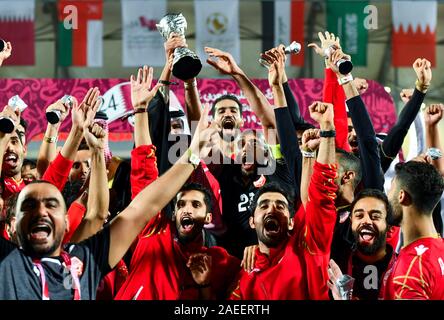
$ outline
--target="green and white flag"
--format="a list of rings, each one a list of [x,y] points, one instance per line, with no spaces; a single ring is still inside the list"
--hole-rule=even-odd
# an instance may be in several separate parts
[[[327,30],[340,38],[341,46],[346,54],[351,55],[354,66],[366,66],[367,62],[367,53],[368,31],[365,27],[364,20],[367,15],[364,11],[365,7],[369,4],[368,1],[357,1],[327,0]]]

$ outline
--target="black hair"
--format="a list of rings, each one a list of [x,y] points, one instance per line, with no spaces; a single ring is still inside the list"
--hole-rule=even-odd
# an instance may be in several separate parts
[[[260,196],[266,193],[273,192],[279,193],[283,195],[287,201],[288,203],[288,207],[291,219],[295,214],[294,203],[288,192],[275,182],[269,182],[271,183],[267,183],[256,192],[251,203],[250,208],[251,215],[254,215],[255,210],[258,204],[258,200]]]
[[[24,118],[20,117],[20,124],[24,129],[26,133],[28,126],[27,122]]]
[[[404,189],[410,196],[414,206],[422,212],[431,215],[434,208],[440,199],[444,189],[444,179],[435,167],[427,163],[415,161],[409,161],[404,163],[398,163],[395,167],[396,174],[395,178],[397,183],[398,189]]]
[[[351,171],[355,172],[355,177],[353,181],[353,188],[355,189],[358,185],[360,182],[362,178],[360,159],[353,154],[342,149],[338,148],[336,148],[336,154],[339,155],[337,158],[339,165],[341,171]]]
[[[187,183],[183,186],[179,192],[192,191],[192,190],[201,192],[204,196],[204,200],[206,207],[207,208],[206,213],[211,213],[212,211],[213,206],[211,192],[210,194],[209,190],[202,185],[198,183],[190,182],[192,183]],[[176,205],[177,199],[177,197],[174,204],[175,205]]]
[[[243,108],[242,104],[238,98],[234,95],[230,94],[225,94],[219,97],[214,101],[211,109],[213,117],[215,116],[215,107],[217,103],[223,100],[230,100],[234,101],[237,105],[238,106],[240,115],[242,116],[242,112]]]
[[[29,166],[30,166],[31,169],[35,169],[36,167],[36,162],[32,160],[28,159],[24,159],[23,162],[22,167]]]
[[[357,202],[362,199],[367,198],[373,198],[377,199],[381,201],[385,204],[386,212],[386,221],[388,225],[391,220],[392,222],[393,212],[392,207],[388,199],[387,195],[383,192],[377,189],[373,189],[369,188],[368,189],[364,189],[357,194],[354,198],[354,199],[350,206],[350,211],[353,212],[353,210]]]

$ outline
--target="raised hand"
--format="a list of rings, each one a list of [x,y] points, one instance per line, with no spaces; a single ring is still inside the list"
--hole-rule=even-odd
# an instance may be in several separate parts
[[[301,149],[307,151],[312,152],[316,151],[319,147],[321,139],[320,138],[320,131],[321,130],[313,128],[315,129],[309,129],[305,130],[302,136],[302,142]]]
[[[269,86],[278,85],[282,85],[284,79],[285,71],[285,64],[286,58],[285,51],[285,45],[280,45],[280,46],[267,51],[261,54],[261,58],[265,60],[269,64],[268,73]]]
[[[12,52],[12,46],[10,42],[6,42],[6,45],[2,52],[0,52],[0,66],[2,65],[3,61],[7,59],[11,56]]]
[[[367,90],[368,88],[368,83],[366,79],[360,78],[356,77],[358,78],[354,78],[352,81],[357,90],[358,90],[359,94],[360,95],[364,94]]]
[[[131,98],[132,104],[134,109],[141,108],[147,108],[149,103],[153,98],[157,92],[158,88],[163,84],[157,83],[151,90],[151,86],[153,77],[153,68],[145,65],[143,68],[138,69],[137,79],[132,74],[130,78],[131,86]]]
[[[316,101],[309,106],[309,110],[311,118],[320,124],[333,124],[334,118],[333,105],[329,103],[327,103]]]
[[[46,113],[51,111],[56,110],[60,111],[60,120],[59,124],[61,124],[66,118],[69,112],[69,106],[67,106],[63,103],[61,99],[59,99],[54,103],[50,105],[46,108]],[[73,96],[74,105],[73,103],[73,109],[78,104],[76,99]]]
[[[12,120],[14,124],[14,128],[18,127],[17,126],[20,122],[20,112],[19,108],[14,108],[8,105],[6,105],[3,110],[4,111],[0,112],[0,117],[8,118]],[[4,134],[1,132],[0,130],[0,134]]]
[[[97,111],[99,106],[101,102],[99,98],[100,93],[98,87],[93,87],[95,88],[90,88],[82,101],[79,105],[74,105],[71,113],[72,119],[72,123],[73,127],[83,130],[88,110],[92,109]]]
[[[94,118],[97,111],[100,106],[100,100],[96,100],[98,101],[92,107],[87,110],[86,115],[84,122],[83,132],[86,141],[91,150],[98,149],[103,150],[105,145],[105,138],[107,133],[100,125],[94,122]]]
[[[347,60],[351,60],[351,56],[348,55],[343,52],[342,49],[335,49],[330,55],[327,60],[328,65],[330,69],[336,73],[337,75],[341,75],[339,71],[339,69],[337,65],[337,62],[342,59]]]
[[[176,48],[183,47],[188,47],[188,46],[184,37],[183,38],[180,34],[172,33],[171,33],[167,41],[165,42],[164,43],[165,55],[168,61],[169,58],[173,53]]]
[[[190,148],[195,154],[199,154],[201,159],[206,157],[214,146],[218,146],[220,139],[219,133],[220,129],[217,123],[213,121],[210,125],[209,118],[209,113],[211,109],[210,104],[206,103],[204,105],[204,109],[201,114],[201,116],[190,144]]]
[[[334,300],[342,300],[342,298],[336,285],[336,281],[343,275],[339,267],[335,262],[333,259],[330,259],[328,270],[328,274],[329,278],[327,282],[327,284],[332,293]]]
[[[411,98],[413,94],[414,90],[415,89],[410,88],[408,89],[402,89],[400,93],[400,97],[402,101],[406,104]]]
[[[190,256],[186,265],[190,270],[192,276],[197,285],[206,286],[210,285],[211,275],[212,260],[210,255],[205,254],[201,253],[197,253]]]
[[[444,105],[442,104],[430,104],[426,109],[424,113],[424,119],[427,126],[433,126],[437,125],[439,121],[443,118],[444,112]]]
[[[318,36],[321,42],[321,47],[319,47],[316,43],[312,43],[308,44],[308,47],[310,47],[314,49],[316,53],[322,57],[326,57],[326,49],[330,47],[341,48],[340,43],[339,37],[334,37],[336,36],[332,33],[327,32],[329,31],[325,31],[325,33],[320,32],[319,31]]]
[[[413,68],[421,85],[428,86],[429,86],[432,79],[432,75],[431,64],[427,59],[423,59],[417,58],[413,64]]]
[[[212,66],[222,74],[232,75],[241,74],[242,70],[239,67],[230,53],[226,52],[220,50],[215,48],[205,47],[204,49],[207,54],[211,57],[207,59],[207,63]]]

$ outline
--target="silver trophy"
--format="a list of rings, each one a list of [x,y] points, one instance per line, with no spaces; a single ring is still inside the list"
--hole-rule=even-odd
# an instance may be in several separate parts
[[[60,122],[61,118],[62,112],[61,110],[55,110],[57,109],[46,112],[46,117],[48,122],[52,124],[56,124],[56,123]],[[70,109],[71,108],[72,108],[74,101],[73,97],[69,95],[64,95],[61,99],[61,101],[64,105]]]
[[[344,59],[341,59],[337,61],[336,66],[337,66],[340,73],[344,75],[346,75],[352,71],[353,67],[352,61]],[[331,46],[327,48],[326,48],[324,52],[325,56],[329,58],[332,53],[337,49],[339,49],[334,45]]]
[[[341,275],[338,279],[337,278],[336,283],[335,283],[337,287],[342,300],[352,300],[354,282],[355,280],[354,278],[346,274]]]
[[[284,49],[285,54],[297,54],[300,52],[301,48],[301,44],[295,41],[294,41]],[[261,65],[267,68],[271,67],[270,66],[270,64],[264,59],[261,58],[258,60]]]
[[[196,77],[199,73],[202,67],[202,64],[199,58],[194,52],[187,48],[181,47],[174,50],[173,66],[172,71],[173,75],[179,79],[184,81]],[[184,39],[187,26],[187,22],[182,13],[177,14],[168,14],[164,16],[156,26],[159,31],[165,40],[169,39],[171,33],[175,33],[181,35]]]
[[[18,109],[21,113],[22,112],[27,108],[27,104],[17,95],[11,97],[8,102],[8,106],[12,108],[14,111]],[[0,118],[0,131],[4,133],[12,133],[15,127],[14,121],[11,118],[2,116]]]

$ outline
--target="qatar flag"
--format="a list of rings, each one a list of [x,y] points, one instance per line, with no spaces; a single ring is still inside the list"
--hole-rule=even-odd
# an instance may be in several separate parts
[[[419,57],[428,59],[434,67],[436,60],[436,37],[437,15],[437,1],[401,1],[393,0],[392,5],[393,28],[392,39],[392,65],[395,67],[411,67],[414,61]]]
[[[4,65],[35,65],[35,43],[34,34],[35,0],[22,0],[18,1],[0,0],[0,38],[12,43],[12,54],[9,59],[5,60]]]

